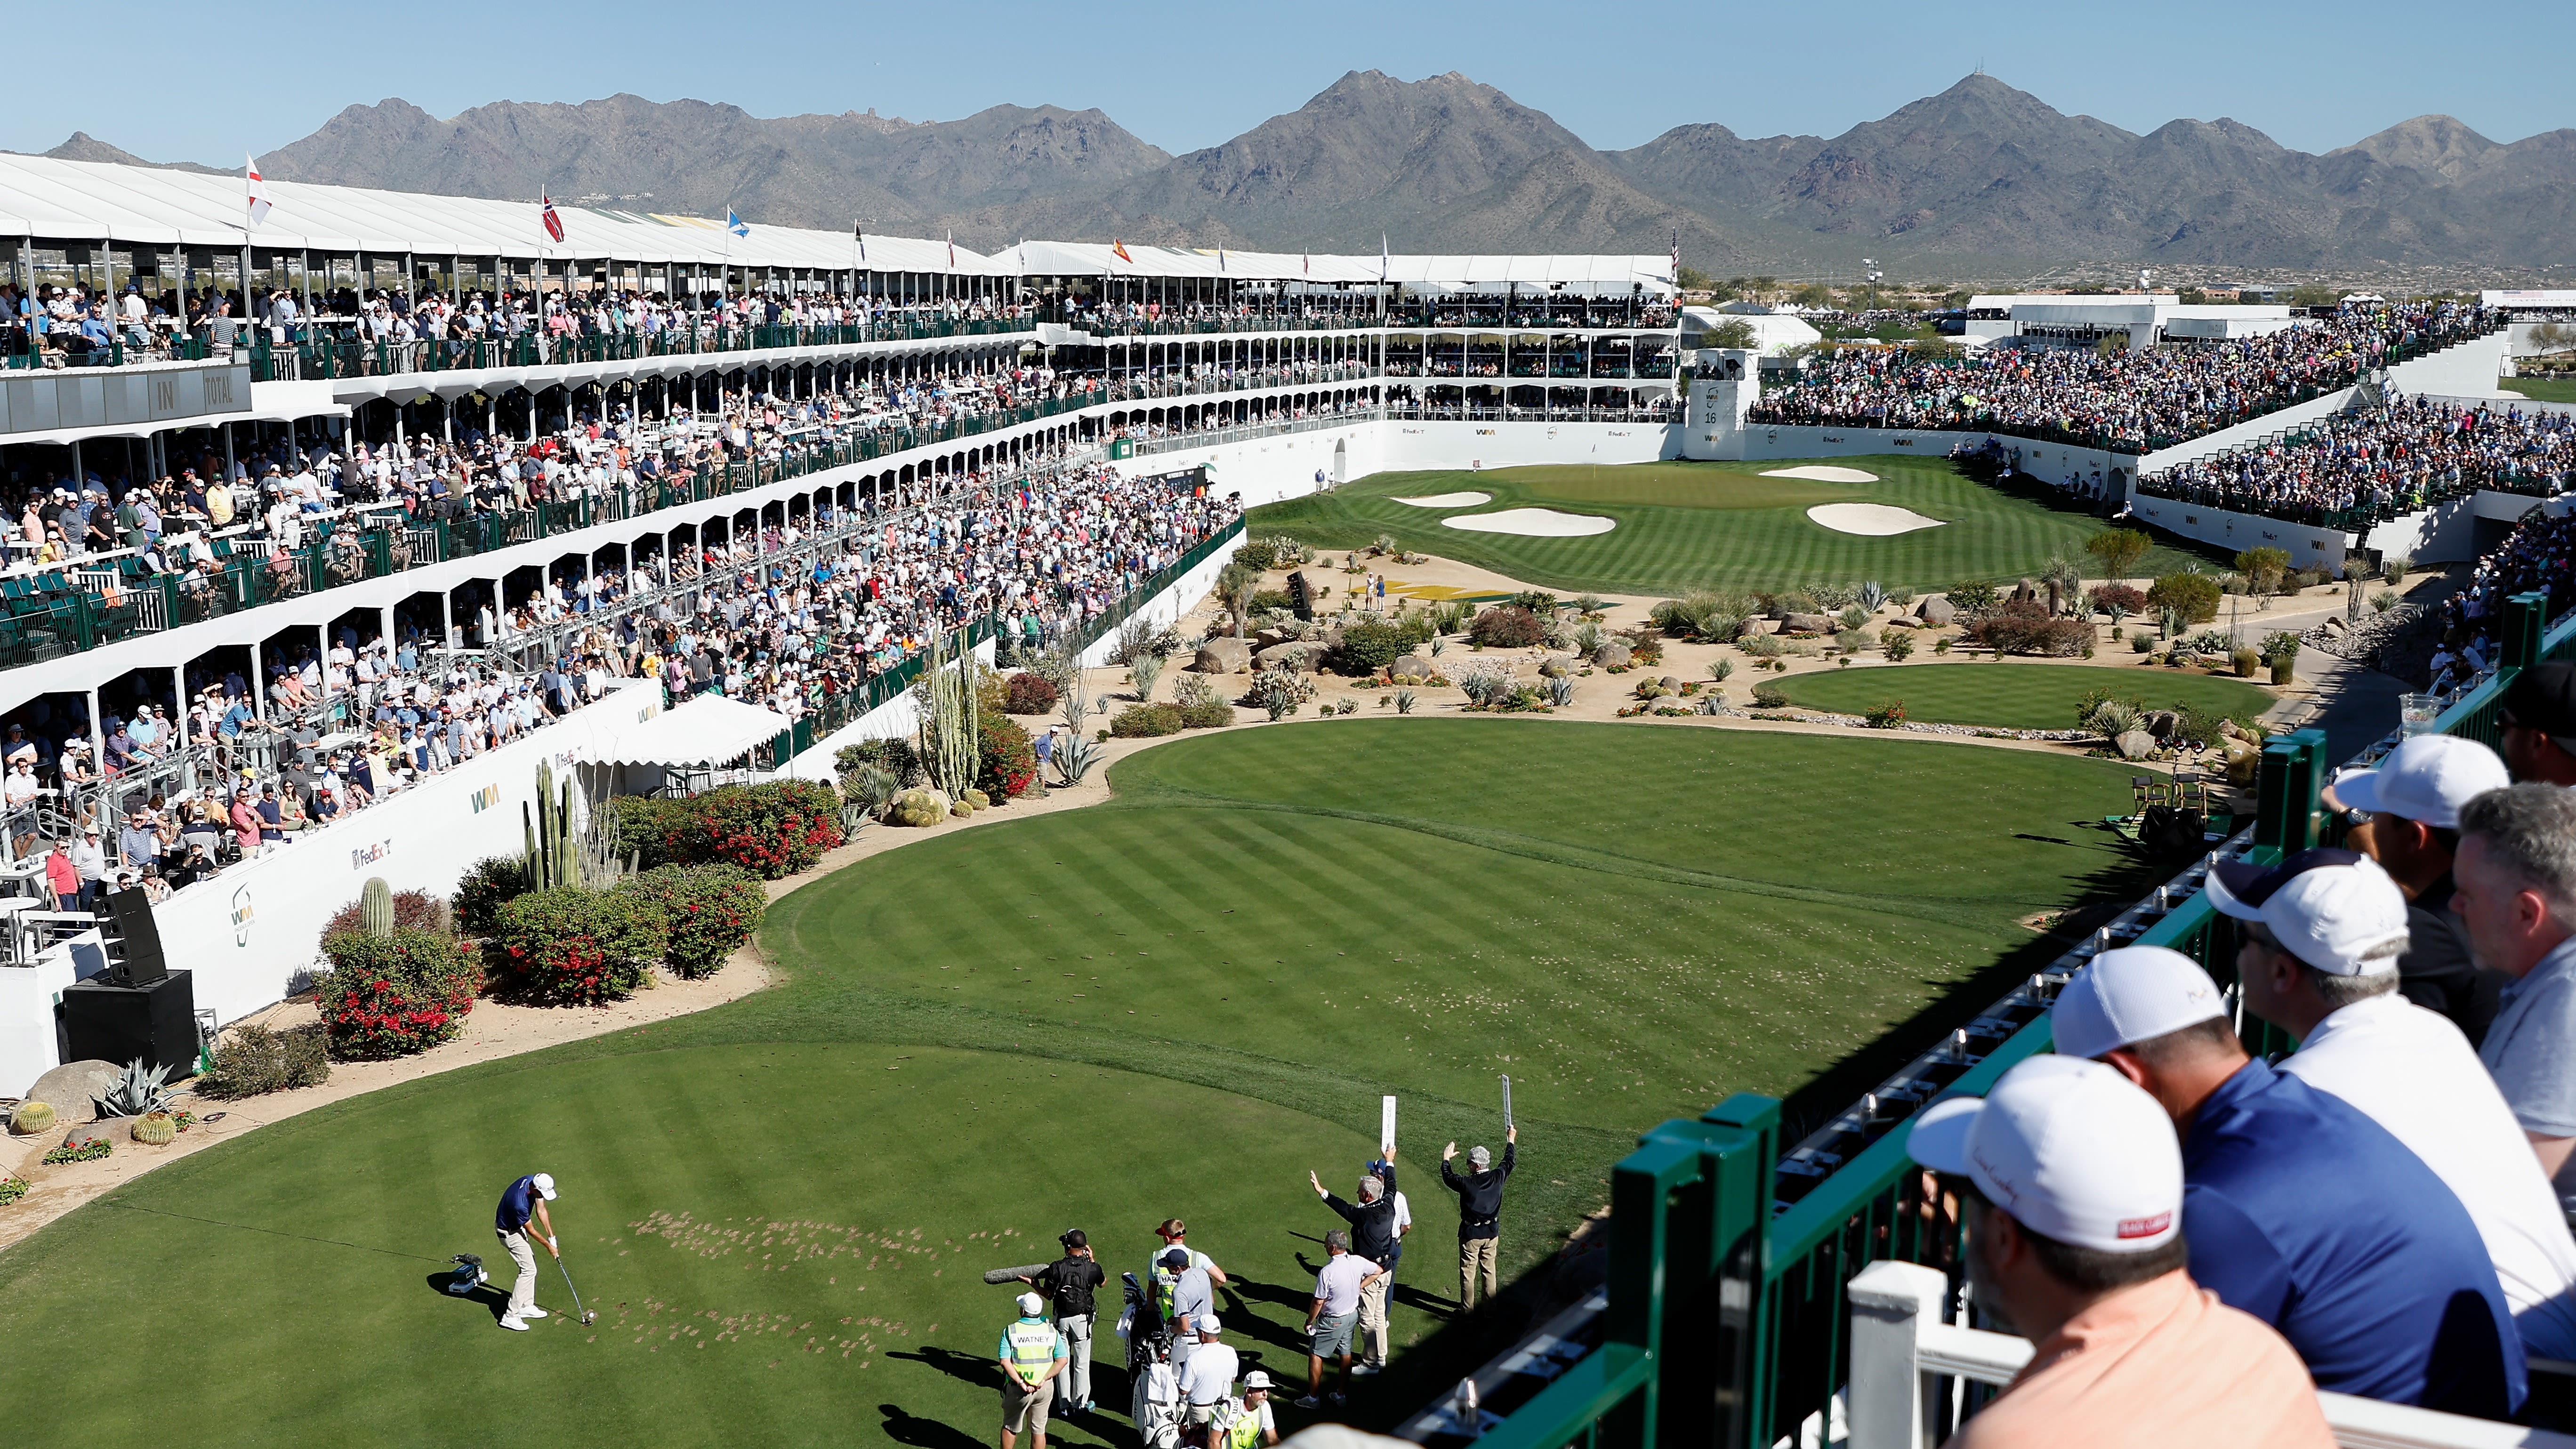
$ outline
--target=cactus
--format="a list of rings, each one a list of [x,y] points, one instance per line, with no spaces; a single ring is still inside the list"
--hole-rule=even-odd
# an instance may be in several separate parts
[[[9,1124],[12,1134],[30,1136],[44,1133],[56,1125],[58,1117],[55,1109],[48,1103],[30,1100],[19,1103],[12,1116]]]
[[[618,859],[598,815],[574,779],[567,778],[557,787],[550,762],[540,762],[537,771],[537,799],[533,807],[523,805],[524,859],[528,885],[533,890],[586,886],[605,889],[639,862]]]
[[[389,883],[380,877],[371,877],[363,885],[360,905],[363,926],[369,936],[379,939],[390,938],[395,928],[393,896]]]
[[[165,1111],[155,1110],[136,1119],[130,1131],[133,1140],[147,1145],[164,1146],[174,1141],[177,1134],[175,1120]]]
[[[170,1069],[167,1065],[145,1068],[141,1059],[137,1057],[107,1092],[93,1098],[98,1116],[102,1118],[137,1117],[164,1109],[177,1094],[162,1088]]]

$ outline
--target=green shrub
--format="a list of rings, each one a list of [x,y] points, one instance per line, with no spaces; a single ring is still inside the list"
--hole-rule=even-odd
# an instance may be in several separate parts
[[[2231,651],[2230,658],[2238,677],[2249,678],[2254,676],[2262,664],[2262,658],[2258,651],[2250,647],[2242,647]]]
[[[76,1146],[67,1144],[55,1148],[45,1153],[40,1160],[45,1165],[60,1165],[104,1159],[112,1154],[112,1144],[103,1136]]]
[[[1037,779],[1038,768],[1031,737],[1024,727],[1003,715],[979,715],[977,719],[978,741],[978,783],[988,796],[998,799],[1016,798]]]
[[[1194,729],[1229,727],[1235,721],[1233,707],[1223,700],[1211,698],[1197,703],[1174,707],[1179,709],[1185,728]]]
[[[215,1048],[210,1069],[196,1080],[195,1089],[202,1095],[226,1101],[287,1089],[318,1085],[327,1080],[330,1071],[324,1032],[309,1028],[277,1033],[254,1025],[237,1028]]]
[[[5,1206],[22,1198],[31,1190],[30,1185],[23,1177],[12,1175],[0,1178],[0,1206]]]
[[[665,956],[667,924],[657,904],[639,893],[619,891],[597,892],[575,886],[525,893],[500,908],[488,951],[498,988],[516,1000],[548,1005],[597,1005],[629,996],[644,979],[648,964]]]
[[[1278,550],[1272,539],[1249,539],[1238,547],[1233,556],[1234,562],[1259,571],[1269,570],[1277,564]]]
[[[1430,620],[1417,613],[1401,623],[1364,617],[1343,626],[1339,643],[1327,651],[1322,664],[1331,671],[1352,677],[1368,677],[1406,655],[1414,646],[1428,642],[1432,635]]]
[[[1108,734],[1117,737],[1155,737],[1178,733],[1187,727],[1184,715],[1177,706],[1166,704],[1142,704],[1129,707],[1112,716]]]
[[[1470,638],[1478,645],[1489,647],[1529,647],[1541,643],[1545,639],[1546,628],[1532,610],[1515,603],[1492,606],[1478,614],[1469,628]]]
[[[503,903],[528,890],[527,872],[519,855],[491,856],[477,862],[460,878],[450,903],[454,929],[463,936],[480,938],[490,934],[494,914]]]
[[[1903,724],[1907,718],[1904,703],[1900,700],[1887,700],[1864,712],[1864,719],[1868,727],[1878,729],[1893,729]]]
[[[712,973],[753,936],[764,913],[768,896],[758,877],[736,866],[712,864],[691,867],[663,866],[621,881],[614,890],[648,902],[660,912],[665,926],[664,964],[681,977],[693,979]]]
[[[2003,602],[2003,594],[1993,582],[1981,580],[1969,580],[1954,585],[1945,592],[1945,598],[1964,619],[1975,620],[1995,611]]]
[[[1294,604],[1292,597],[1286,590],[1270,589],[1254,592],[1249,603],[1250,612],[1257,615],[1266,611],[1293,612]]]
[[[457,1036],[483,984],[483,970],[472,948],[437,933],[399,928],[382,939],[359,931],[325,936],[320,947],[334,968],[321,989],[318,1005],[329,1055],[340,1060],[379,1059],[415,1054]]]
[[[1510,606],[1517,607],[1535,614],[1546,614],[1554,612],[1559,605],[1558,597],[1549,591],[1529,590],[1514,594],[1508,602]]]
[[[2277,630],[2265,636],[2260,646],[2262,656],[2266,661],[2275,663],[2295,660],[2303,647],[2303,641],[2298,633],[2287,630]]]
[[[1901,662],[1910,657],[1916,646],[1916,641],[1913,631],[1890,629],[1883,635],[1883,653],[1892,662]]]
[[[1788,703],[1787,696],[1778,684],[1773,682],[1765,682],[1754,686],[1751,695],[1751,702],[1755,707],[1769,709],[1784,708]]]
[[[2206,575],[2185,572],[2166,575],[2155,580],[2145,596],[2148,607],[2158,611],[2170,609],[2178,612],[2185,623],[2202,623],[2214,620],[2223,594],[2218,581]]]
[[[834,762],[835,775],[846,775],[862,764],[874,765],[895,775],[900,789],[919,788],[927,779],[926,769],[914,744],[909,738],[865,739],[836,751]],[[1026,674],[1012,678],[1037,678]],[[620,797],[621,801],[642,797]],[[1009,685],[1005,685],[1007,703]]]

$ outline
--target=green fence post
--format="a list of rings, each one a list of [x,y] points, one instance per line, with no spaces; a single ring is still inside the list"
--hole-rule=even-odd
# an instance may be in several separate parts
[[[2507,597],[2502,622],[2502,651],[2499,670],[2518,670],[2536,665],[2543,659],[2542,640],[2546,624],[2548,594],[2540,592],[2528,592]]]
[[[2276,851],[2275,860],[2316,846],[2320,835],[2325,733],[2313,727],[2274,738],[2265,745],[2259,764],[2255,846]]]
[[[1727,1449],[1767,1445],[1777,1344],[1769,1312],[1775,1297],[1764,1290],[1769,1273],[1768,1234],[1776,1193],[1776,1167],[1780,1154],[1780,1102],[1758,1094],[1736,1093],[1703,1114],[1702,1122],[1731,1129],[1735,1139],[1704,1165],[1715,1197],[1709,1265],[1714,1302],[1703,1301],[1697,1319],[1703,1345],[1691,1356],[1667,1333],[1668,1361],[1678,1364],[1695,1355],[1698,1369],[1712,1382],[1712,1431],[1705,1440]]]
[[[1668,1264],[1673,1227],[1684,1215],[1675,1211],[1675,1198],[1700,1183],[1702,1154],[1696,1141],[1663,1139],[1665,1128],[1693,1129],[1696,1124],[1673,1122],[1651,1134],[1613,1169],[1612,1194],[1614,1228],[1610,1245],[1609,1300],[1604,1329],[1606,1344],[1628,1347],[1642,1355],[1653,1370],[1637,1395],[1634,1413],[1623,1413],[1615,1431],[1604,1437],[1608,1445],[1624,1448],[1656,1444],[1663,1330],[1667,1314]]]

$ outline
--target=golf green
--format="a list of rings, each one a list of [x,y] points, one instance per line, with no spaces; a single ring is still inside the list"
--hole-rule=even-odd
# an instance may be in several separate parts
[[[1945,460],[1897,456],[1826,460],[1878,476],[1876,482],[1832,482],[1761,475],[1798,464],[1662,462],[1625,465],[1550,465],[1492,470],[1386,473],[1252,510],[1254,534],[1285,533],[1321,549],[1354,549],[1391,535],[1401,546],[1482,567],[1539,587],[1623,594],[1675,595],[1695,589],[1774,590],[1875,579],[1890,587],[1932,592],[1968,579],[2005,580],[2037,575],[2053,555],[2083,560],[2083,542],[2107,525],[2041,491],[2005,491],[1962,476]],[[1575,537],[1529,537],[1452,528],[1443,521],[1516,508],[1543,508],[1614,519],[1611,531]],[[1812,520],[1806,511],[1820,504],[1896,506],[1941,521],[1942,526],[1877,537],[1840,532]],[[1489,493],[1492,502],[1458,509],[1429,509],[1396,501],[1464,491]],[[2142,577],[2178,569],[2193,557],[2161,543],[2134,569]]]
[[[1523,1149],[1506,1208],[1505,1276],[1536,1267],[1605,1195],[1607,1170],[1641,1128],[1739,1089],[1788,1092],[1976,979],[1991,991],[2032,939],[2015,918],[2143,885],[2115,840],[2069,828],[2127,799],[2119,766],[1932,741],[1799,737],[1521,720],[1352,719],[1188,737],[1122,761],[1107,805],[927,837],[812,883],[777,904],[763,933],[782,984],[713,1011],[418,1081],[294,1117],[136,1179],[0,1255],[0,1313],[16,1327],[0,1386],[25,1443],[127,1445],[148,1436],[184,1394],[192,1443],[442,1444],[524,1436],[591,1442],[887,1443],[965,1449],[996,1429],[993,1350],[1010,1302],[979,1270],[1050,1257],[1058,1230],[1084,1226],[1112,1275],[1141,1266],[1155,1221],[1178,1214],[1234,1279],[1220,1308],[1247,1359],[1294,1378],[1325,1212],[1306,1185],[1309,1168],[1346,1196],[1375,1140],[1379,1093],[1401,1097],[1403,1183],[1422,1228],[1402,1269],[1395,1371],[1360,1384],[1348,1416],[1383,1427],[1437,1393],[1509,1334],[1507,1317],[1444,1329],[1453,1276],[1439,1146],[1498,1139],[1496,1076],[1512,1075]],[[447,1298],[433,1284],[453,1252],[501,1259],[487,1224],[501,1185],[539,1168],[557,1174],[567,1261],[599,1323],[579,1326],[550,1263],[538,1298],[557,1314],[523,1336],[494,1331],[492,1304]],[[65,1366],[114,1362],[117,1345],[149,1345],[151,1373],[94,1393],[64,1393]],[[1124,1408],[1116,1339],[1102,1331],[1098,1400]],[[1125,1442],[1122,1417],[1057,1428],[1074,1445]]]
[[[2142,667],[2114,668],[2032,663],[1966,662],[1867,667],[1791,676],[1774,682],[1792,705],[1858,715],[1892,700],[1903,702],[1908,720],[2019,729],[2074,729],[2078,702],[2087,694],[2106,689],[2149,708],[2191,708],[2211,715],[2249,720],[2269,709],[2275,700],[2266,690],[2239,680]]]
[[[2535,401],[2563,403],[2576,402],[2576,379],[2562,378],[2505,378],[2498,381],[2498,386]]]

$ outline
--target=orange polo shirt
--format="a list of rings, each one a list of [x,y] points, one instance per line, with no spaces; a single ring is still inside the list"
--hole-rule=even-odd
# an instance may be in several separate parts
[[[2225,1305],[2179,1270],[2116,1294],[2073,1318],[2043,1344],[1993,1403],[1967,1423],[1951,1449],[2057,1449],[2080,1444],[2089,1449],[2235,1449],[2330,1449],[2334,1442],[2303,1364],[2283,1338],[2261,1321]]]

